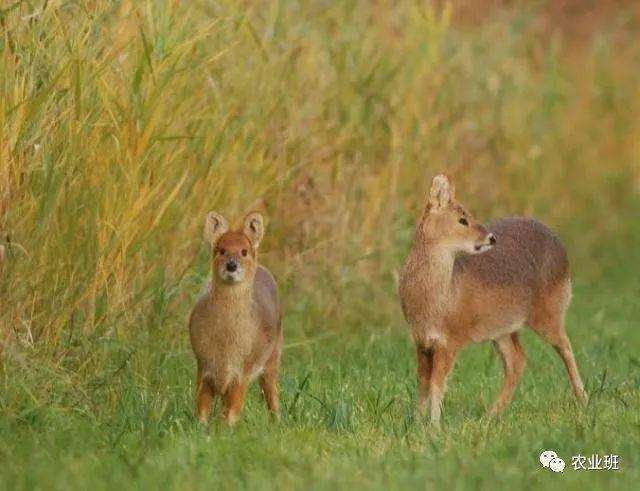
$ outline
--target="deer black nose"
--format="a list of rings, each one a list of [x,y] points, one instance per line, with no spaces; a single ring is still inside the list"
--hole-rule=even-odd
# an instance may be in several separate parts
[[[238,265],[236,261],[232,260],[226,263],[226,270],[229,272],[233,272],[237,271],[238,267]]]
[[[492,234],[490,234],[489,237],[489,241],[491,245],[495,245],[496,243],[496,237]]]

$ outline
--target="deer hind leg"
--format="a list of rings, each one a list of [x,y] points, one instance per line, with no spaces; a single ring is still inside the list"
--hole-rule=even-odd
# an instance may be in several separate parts
[[[573,388],[575,396],[581,403],[587,403],[587,397],[582,380],[580,376],[569,339],[565,334],[564,339],[554,347],[562,359],[568,372]]]
[[[202,369],[198,367],[196,382],[196,416],[200,423],[205,424],[208,422],[215,393],[211,384],[202,374]]]
[[[260,377],[260,385],[265,402],[273,418],[277,420],[279,417],[279,401],[278,380],[278,376],[281,354],[282,350],[280,345],[277,345],[265,365],[264,371]]]
[[[429,389],[430,415],[431,422],[436,426],[439,426],[441,414],[443,397],[446,390],[446,384],[448,376],[455,362],[456,352],[454,349],[444,346],[440,346],[434,349]]]
[[[504,379],[502,389],[490,412],[492,414],[501,415],[508,406],[515,390],[524,370],[526,362],[526,356],[517,333],[512,334],[501,337],[494,342],[495,346],[501,357],[503,363],[504,373]]]
[[[431,374],[433,366],[433,349],[424,347],[417,344],[417,383],[418,387],[417,404],[417,408],[419,413],[422,417],[426,416],[428,400],[429,400],[429,389]]]
[[[569,376],[576,398],[581,402],[586,402],[587,398],[582,380],[580,376],[571,345],[565,329],[565,317],[571,295],[571,285],[569,279],[567,278],[545,289],[538,297],[530,323],[532,328],[543,340],[552,345],[563,361]]]

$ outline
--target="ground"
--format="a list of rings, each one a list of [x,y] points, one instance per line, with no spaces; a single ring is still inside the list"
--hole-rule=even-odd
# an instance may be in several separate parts
[[[637,288],[613,297],[592,286],[578,284],[567,324],[590,398],[586,408],[575,403],[564,368],[554,351],[529,331],[523,336],[529,364],[511,407],[501,421],[488,420],[484,415],[499,387],[502,366],[490,345],[475,345],[462,353],[449,384],[442,428],[436,431],[414,413],[415,386],[413,348],[403,324],[331,332],[303,340],[293,324],[285,327],[289,333],[282,374],[282,422],[270,424],[255,383],[239,426],[229,430],[216,420],[207,428],[199,427],[193,417],[193,389],[194,367],[186,335],[167,345],[149,338],[110,346],[112,364],[101,376],[88,380],[52,380],[36,369],[14,380],[9,396],[26,397],[22,413],[0,419],[0,458],[3,462],[0,486],[6,489],[38,488],[47,483],[47,489],[297,489],[395,489],[418,488],[491,489],[508,488],[539,489],[557,484],[566,489],[602,488],[631,489],[638,483],[640,382],[637,353],[619,347],[638,345],[639,332],[631,330],[631,319],[638,317]],[[570,465],[572,455],[613,454],[620,456],[620,471],[574,471]],[[563,474],[556,474],[539,466],[538,455],[551,448],[568,463]],[[28,404],[29,384],[50,384],[49,404]]]

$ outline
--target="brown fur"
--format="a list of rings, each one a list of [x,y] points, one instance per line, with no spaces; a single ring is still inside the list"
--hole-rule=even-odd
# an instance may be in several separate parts
[[[5,249],[3,245],[0,245],[0,273],[1,275],[3,270],[5,259]]]
[[[227,231],[226,220],[212,212],[207,218],[207,229],[212,246],[212,262],[213,280],[192,311],[189,326],[192,348],[197,361],[196,406],[197,417],[203,422],[208,420],[214,396],[222,397],[224,418],[228,424],[233,425],[240,415],[249,383],[258,375],[266,404],[274,417],[278,416],[279,406],[277,380],[283,341],[280,306],[277,285],[271,273],[257,262],[257,249],[263,233],[262,217],[257,213],[248,214],[243,230]],[[236,281],[228,281],[224,275],[228,273],[225,268],[229,261],[236,261],[243,272],[242,278]]]
[[[517,332],[525,323],[556,348],[566,365],[576,396],[581,400],[585,400],[585,393],[565,330],[564,320],[571,296],[571,287],[566,253],[558,238],[542,223],[528,218],[504,218],[486,226],[478,223],[454,198],[454,189],[446,175],[440,175],[435,178],[424,214],[417,228],[412,249],[406,261],[400,278],[399,293],[405,317],[410,325],[417,350],[418,384],[418,409],[424,415],[429,401],[431,420],[438,424],[447,378],[459,350],[469,344],[492,340],[502,359],[505,372],[504,385],[492,411],[501,413],[507,406],[525,366],[525,356]],[[495,238],[495,246],[490,244],[492,234]]]

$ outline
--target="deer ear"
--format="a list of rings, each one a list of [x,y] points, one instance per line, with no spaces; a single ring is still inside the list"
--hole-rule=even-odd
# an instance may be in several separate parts
[[[213,211],[208,213],[205,220],[205,236],[210,243],[213,248],[220,236],[226,232],[229,228],[227,220],[221,215]]]
[[[431,188],[429,198],[429,203],[434,211],[445,207],[454,199],[455,189],[449,178],[446,174],[442,173],[434,177]]]
[[[244,232],[250,239],[256,249],[257,249],[264,235],[264,219],[261,213],[257,212],[251,212],[245,217],[244,222]]]

